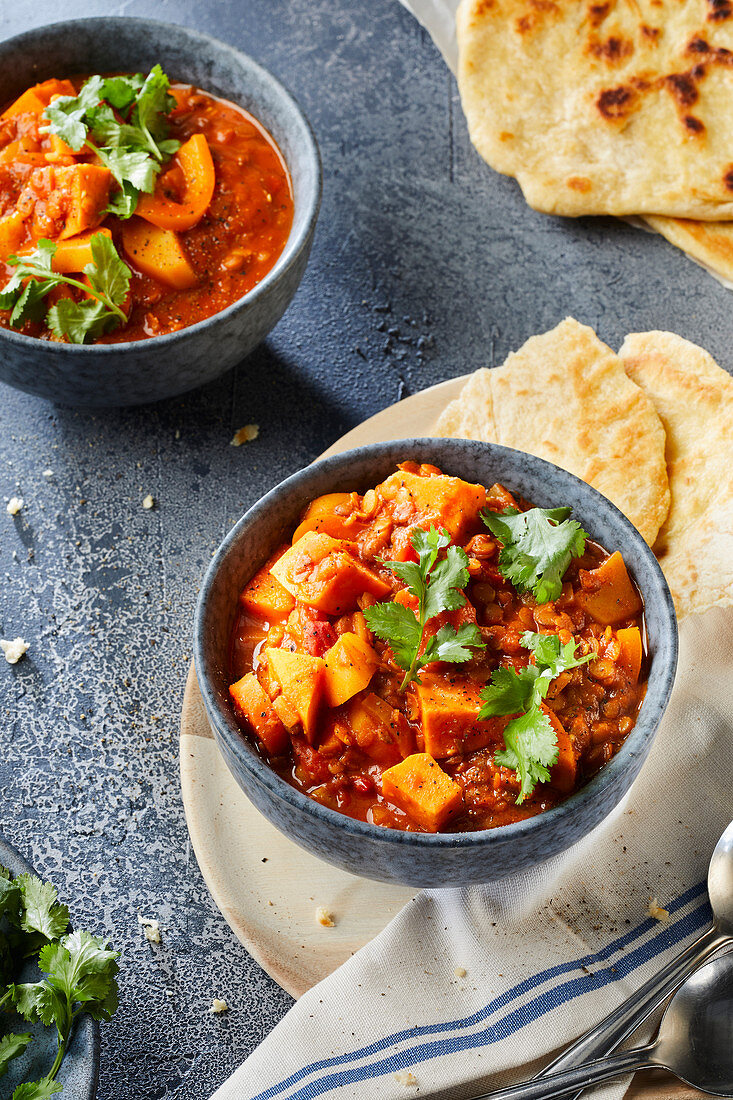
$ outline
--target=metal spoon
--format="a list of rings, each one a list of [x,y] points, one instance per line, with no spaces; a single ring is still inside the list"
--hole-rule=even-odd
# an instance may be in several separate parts
[[[536,1076],[541,1077],[599,1058],[615,1049],[684,981],[712,954],[724,946],[733,944],[733,821],[720,837],[711,858],[708,874],[708,891],[713,913],[713,924],[692,944],[667,964],[598,1025],[583,1035]]]
[[[475,1100],[549,1100],[616,1076],[652,1068],[668,1070],[693,1087],[718,1096],[733,1097],[733,953],[728,953],[702,967],[678,989],[666,1010],[655,1042],[555,1074],[484,1095]]]

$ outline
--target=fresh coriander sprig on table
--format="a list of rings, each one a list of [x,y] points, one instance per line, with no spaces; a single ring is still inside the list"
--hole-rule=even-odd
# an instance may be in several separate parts
[[[84,931],[68,931],[69,910],[58,902],[56,888],[27,873],[12,879],[5,868],[0,867],[0,916],[3,920],[0,930],[0,1007],[14,1010],[29,1022],[39,1021],[45,1025],[56,1027],[58,1042],[57,1055],[47,1074],[39,1081],[20,1084],[12,1094],[12,1100],[44,1100],[62,1090],[56,1078],[64,1057],[75,1021],[85,1012],[98,1020],[108,1020],[117,1008],[117,954],[100,938]],[[32,1040],[30,1032],[5,1034],[0,1041],[0,1077],[5,1074],[12,1059],[21,1055]],[[35,957],[42,974],[39,982],[15,983],[21,963]]]
[[[123,219],[129,218],[134,212],[141,192],[152,193],[157,175],[164,161],[174,155],[180,146],[178,141],[167,137],[167,116],[176,104],[169,91],[170,82],[159,65],[155,65],[144,79],[142,74],[112,77],[92,76],[84,83],[77,96],[60,96],[53,100],[43,112],[48,125],[42,128],[44,132],[55,134],[77,153],[83,146],[91,150],[112,174],[120,187],[106,210]]]
[[[444,624],[428,641],[422,654],[420,650],[428,621],[443,611],[457,610],[467,602],[463,591],[469,579],[467,554],[459,547],[452,545],[448,532],[432,526],[428,531],[416,527],[410,541],[418,556],[418,563],[387,561],[383,563],[403,581],[418,602],[417,613],[400,603],[377,603],[363,612],[369,627],[378,637],[389,643],[396,663],[406,672],[399,690],[403,693],[411,681],[419,682],[419,670],[428,663],[439,660],[454,663],[463,663],[473,656],[472,650],[485,647],[476,623],[464,623],[457,630],[450,624]],[[438,560],[439,552],[447,548],[446,556]]]
[[[39,321],[43,319],[44,300],[51,290],[60,285],[69,285],[82,291],[86,297],[80,301],[63,297],[46,312],[46,325],[60,338],[66,337],[73,343],[83,344],[87,337],[97,338],[120,324],[127,324],[128,317],[122,308],[128,294],[131,272],[119,255],[112,241],[106,234],[98,232],[91,239],[92,262],[83,268],[90,284],[51,270],[57,244],[42,238],[33,252],[24,256],[12,255],[7,262],[15,268],[14,274],[0,293],[0,309],[12,310],[9,324],[19,328],[28,321]]]
[[[490,683],[479,693],[484,701],[478,717],[484,719],[496,716],[516,715],[503,730],[505,749],[495,752],[496,763],[516,771],[520,781],[520,789],[516,802],[520,804],[532,793],[536,784],[550,780],[550,769],[558,760],[557,736],[550,720],[540,706],[552,682],[561,672],[580,666],[593,659],[595,654],[576,657],[577,645],[573,640],[563,645],[558,636],[524,632],[520,643],[532,652],[535,661],[520,670],[502,667],[493,672]]]
[[[482,521],[502,544],[498,564],[500,573],[520,592],[532,591],[538,603],[545,603],[558,598],[562,589],[562,579],[573,557],[583,556],[587,534],[576,521],[569,519],[572,509],[564,507],[552,509],[532,508],[524,512],[508,509],[499,514],[485,509],[481,514]]]

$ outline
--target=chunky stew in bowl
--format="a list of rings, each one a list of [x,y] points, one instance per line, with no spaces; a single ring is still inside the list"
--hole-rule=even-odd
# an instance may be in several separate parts
[[[380,484],[364,493],[332,493],[312,501],[298,527],[242,591],[231,641],[231,700],[239,723],[273,769],[307,796],[341,813],[382,826],[409,831],[463,831],[493,828],[541,813],[571,795],[611,759],[633,728],[646,689],[643,602],[618,550],[610,553],[590,539],[565,507],[537,509],[499,484],[486,487],[443,474],[435,466],[405,462]]]
[[[191,325],[233,304],[259,283],[276,262],[287,241],[293,218],[292,188],[287,167],[271,135],[245,110],[193,86],[171,84],[157,64],[148,74],[95,75],[85,79],[50,79],[29,88],[0,114],[0,325],[43,339],[75,343],[132,341],[165,334]]]

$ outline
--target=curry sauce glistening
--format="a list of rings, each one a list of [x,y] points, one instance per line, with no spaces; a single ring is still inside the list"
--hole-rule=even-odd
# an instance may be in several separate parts
[[[241,594],[231,640],[230,692],[236,717],[270,766],[305,795],[343,814],[381,826],[410,831],[467,831],[496,827],[539,814],[563,800],[609,761],[633,728],[645,692],[643,603],[618,551],[610,554],[590,540],[567,508],[537,509],[497,484],[487,488],[444,474],[434,466],[405,462],[379,485],[364,492],[335,492],[312,501],[293,535],[253,577]]]
[[[260,282],[283,250],[294,215],[289,171],[274,141],[261,125],[241,108],[192,86],[172,85],[157,65],[148,73],[79,79],[49,79],[28,89],[0,115],[0,262],[5,270],[5,286],[0,292],[0,324],[39,338],[75,342],[120,342],[166,334],[193,324],[233,304]]]

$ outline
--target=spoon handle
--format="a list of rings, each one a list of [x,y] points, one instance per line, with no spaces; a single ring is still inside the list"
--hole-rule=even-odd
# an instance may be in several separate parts
[[[541,1077],[599,1058],[612,1051],[626,1038],[710,955],[719,948],[731,942],[730,938],[722,933],[713,925],[692,944],[667,964],[626,1000],[612,1013],[565,1050],[536,1076]]]
[[[596,1061],[571,1068],[559,1073],[554,1073],[546,1077],[538,1078],[474,1098],[474,1100],[547,1100],[552,1097],[567,1095],[609,1078],[651,1068],[659,1068],[659,1063],[654,1060],[653,1055],[654,1045],[617,1053]]]

